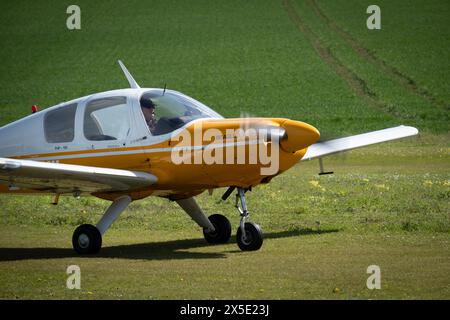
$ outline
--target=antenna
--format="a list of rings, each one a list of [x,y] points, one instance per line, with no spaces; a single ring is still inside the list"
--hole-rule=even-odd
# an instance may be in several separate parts
[[[166,85],[167,85],[165,82],[163,93],[162,95],[164,96],[166,89]]]
[[[131,88],[135,88],[139,89],[140,87],[134,79],[132,75],[129,72],[125,66],[120,59],[118,62],[127,79],[129,83]]]

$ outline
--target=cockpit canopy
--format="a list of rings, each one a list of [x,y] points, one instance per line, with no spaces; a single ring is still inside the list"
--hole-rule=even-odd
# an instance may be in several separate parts
[[[218,114],[203,104],[187,96],[175,91],[163,90],[158,89],[145,92],[141,95],[140,102],[142,107],[155,106],[154,111],[154,119],[152,119],[153,124],[147,121],[150,130],[153,136],[162,135],[171,132],[194,120],[202,118],[223,118]]]

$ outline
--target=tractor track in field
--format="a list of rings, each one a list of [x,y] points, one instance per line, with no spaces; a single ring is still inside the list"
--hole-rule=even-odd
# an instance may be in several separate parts
[[[281,0],[282,5],[291,20],[299,30],[307,39],[321,59],[340,77],[344,80],[351,89],[358,96],[376,108],[394,117],[406,119],[411,117],[410,115],[406,115],[396,111],[394,107],[390,106],[379,100],[377,96],[367,85],[365,81],[347,67],[332,54],[329,48],[325,47],[321,40],[300,17],[290,0]]]
[[[382,70],[384,74],[393,79],[404,88],[409,91],[426,100],[435,107],[442,108],[448,112],[450,109],[450,105],[449,105],[435,97],[430,92],[425,89],[420,87],[413,79],[399,71],[397,68],[389,65],[383,60],[375,55],[363,46],[346,31],[342,28],[332,19],[327,16],[320,8],[315,0],[308,0],[307,2],[319,18],[323,21],[335,32],[350,45],[351,48],[363,59]]]

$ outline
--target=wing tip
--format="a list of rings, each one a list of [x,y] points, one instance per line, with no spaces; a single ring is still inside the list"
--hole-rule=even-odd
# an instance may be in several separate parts
[[[416,127],[403,125],[398,126],[403,129],[409,130],[408,131],[408,132],[411,136],[416,135],[420,132],[419,131]]]

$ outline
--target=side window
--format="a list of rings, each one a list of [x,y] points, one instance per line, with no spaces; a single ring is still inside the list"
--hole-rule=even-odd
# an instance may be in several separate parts
[[[90,101],[87,105],[84,116],[84,134],[87,139],[92,141],[113,140],[122,140],[126,138],[130,130],[129,108],[126,101],[126,97],[109,97]]]
[[[50,143],[56,143],[71,142],[74,138],[75,116],[77,105],[76,103],[65,106],[60,107],[54,110],[50,111],[45,114],[44,121],[44,129],[46,141]]]

